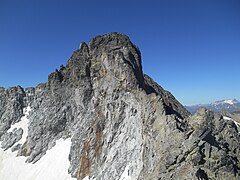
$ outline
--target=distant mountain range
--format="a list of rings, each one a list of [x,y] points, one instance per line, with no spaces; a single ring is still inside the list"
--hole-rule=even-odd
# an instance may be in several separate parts
[[[240,111],[240,102],[238,100],[234,99],[232,100],[225,100],[217,101],[213,103],[207,104],[201,104],[189,106],[185,106],[188,111],[192,113],[194,113],[201,107],[205,107],[210,110],[219,112],[220,111],[227,111],[229,112]]]

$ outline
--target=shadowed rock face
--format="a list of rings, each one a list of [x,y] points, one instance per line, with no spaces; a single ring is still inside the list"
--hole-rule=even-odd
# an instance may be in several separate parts
[[[193,116],[168,92],[158,85],[149,77],[142,72],[141,57],[139,49],[130,41],[128,37],[119,33],[112,33],[94,38],[88,44],[82,43],[79,49],[73,53],[67,64],[49,75],[47,83],[41,84],[34,88],[24,88],[19,87],[7,89],[0,88],[0,134],[4,147],[11,147],[12,136],[16,142],[21,132],[9,135],[7,131],[11,125],[19,121],[24,107],[31,106],[32,110],[29,115],[28,137],[25,143],[19,147],[18,154],[28,157],[28,162],[37,162],[45,154],[47,150],[54,146],[57,139],[71,137],[72,143],[69,158],[70,163],[69,172],[74,177],[80,180],[87,176],[94,177],[98,179],[122,179],[128,176],[134,179],[217,179],[239,179],[239,127],[231,120],[225,120],[222,116],[202,108]]]

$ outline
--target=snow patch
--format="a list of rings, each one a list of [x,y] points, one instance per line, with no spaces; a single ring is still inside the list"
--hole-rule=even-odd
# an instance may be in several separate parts
[[[229,117],[225,116],[223,116],[224,121],[225,120],[229,120],[233,121],[238,128],[240,128],[240,123],[236,121]],[[240,132],[239,131],[239,133],[240,133]]]
[[[235,101],[233,100],[225,100],[224,103],[233,105],[234,103],[235,105]]]
[[[95,180],[95,178],[93,177],[87,176],[82,180]]]
[[[128,164],[125,168],[125,169],[121,176],[119,180],[131,180],[132,179],[129,175],[129,166]]]
[[[237,127],[238,126],[240,129],[240,123],[233,120]]]
[[[23,132],[21,140],[15,143],[22,144],[24,144],[25,140],[26,141],[28,134],[28,124],[29,120],[28,117],[30,110],[31,112],[31,108],[32,107],[28,106],[27,107],[23,109],[24,116],[20,119],[20,121],[10,126],[12,127],[6,132],[14,132],[12,131],[16,128],[17,129],[22,128],[23,130]]]
[[[61,139],[56,141],[56,145],[52,149],[48,150],[44,156],[38,161],[34,164],[30,163],[25,163],[27,158],[22,156],[16,157],[17,152],[11,152],[11,150],[4,151],[0,148],[0,174],[1,180],[17,180],[15,179],[24,180],[73,180],[76,178],[72,178],[68,173],[68,169],[70,165],[68,158],[70,150],[71,143],[71,139],[67,139],[65,140]]]
[[[216,106],[218,105],[221,105],[226,104],[233,105],[239,103],[236,99],[229,99],[231,100],[227,100],[217,101],[212,104]]]
[[[232,120],[232,119],[226,116],[223,116],[223,119],[226,120]]]
[[[21,179],[28,180],[71,180],[76,179],[71,177],[68,173],[68,169],[70,165],[68,158],[70,150],[71,144],[71,139],[65,140],[61,139],[56,141],[56,145],[52,149],[48,150],[44,156],[38,161],[34,164],[25,162],[28,157],[20,156],[17,157],[17,151],[13,152],[9,149],[5,151],[0,148],[0,174],[1,180],[14,180],[18,179],[23,180]],[[16,143],[22,144],[26,141],[28,134],[28,125],[29,121],[28,116],[31,109],[29,105],[28,107],[24,108],[23,111],[24,115],[18,123],[13,124],[7,132],[11,132],[15,129],[23,128],[23,134],[21,140]]]

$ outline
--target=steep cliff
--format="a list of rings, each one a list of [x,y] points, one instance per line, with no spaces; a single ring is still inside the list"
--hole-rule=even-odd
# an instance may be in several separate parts
[[[231,118],[227,119],[222,116],[202,108],[193,116],[175,99],[173,95],[158,85],[149,77],[142,72],[141,55],[139,49],[124,35],[117,32],[93,38],[88,44],[82,43],[79,49],[74,52],[67,64],[49,75],[48,82],[41,84],[34,88],[26,88],[16,87],[8,89],[0,88],[0,133],[3,149],[17,151],[18,156],[25,156],[27,163],[33,163],[38,164],[45,155],[55,147],[56,141],[63,139],[71,139],[68,173],[74,178],[81,180],[85,178],[106,179],[150,179],[236,179],[240,179],[239,127]],[[29,110],[26,141],[19,143],[24,133],[24,128],[17,128],[10,133],[9,129],[21,121],[27,106]],[[0,162],[0,166],[4,166],[4,162]]]

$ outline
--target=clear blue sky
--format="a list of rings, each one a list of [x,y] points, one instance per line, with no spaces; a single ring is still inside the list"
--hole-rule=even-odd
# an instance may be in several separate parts
[[[0,0],[0,86],[8,87],[18,85],[25,87],[34,86],[42,82],[46,82],[48,74],[66,62],[82,41],[88,42],[94,36],[117,31],[128,35],[135,44],[140,48],[142,55],[144,72],[149,75],[162,86],[173,93],[178,100],[184,104],[207,103],[216,100],[236,98],[240,100],[240,0],[234,0],[141,0],[102,1],[84,0],[11,0]]]

